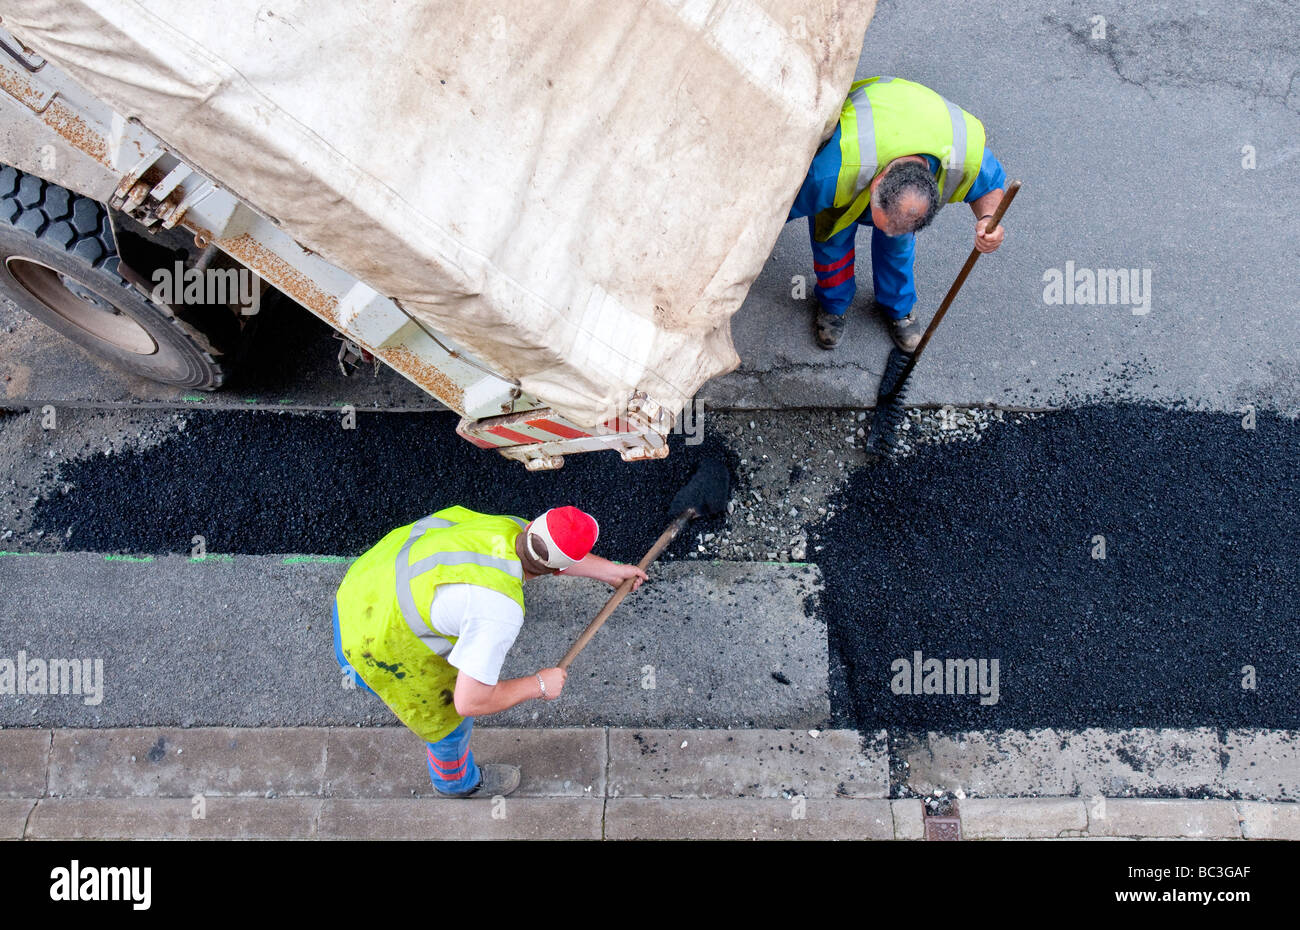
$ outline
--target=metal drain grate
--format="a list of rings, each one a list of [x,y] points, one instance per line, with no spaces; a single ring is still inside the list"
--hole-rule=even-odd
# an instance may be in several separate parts
[[[924,818],[924,836],[926,841],[958,841],[962,839],[961,832],[960,813],[955,801],[947,801],[936,806],[933,812],[930,804],[923,804]]]

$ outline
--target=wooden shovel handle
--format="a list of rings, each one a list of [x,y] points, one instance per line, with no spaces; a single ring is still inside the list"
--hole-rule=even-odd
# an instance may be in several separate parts
[[[898,381],[900,385],[904,383],[931,337],[958,293],[981,253],[973,248],[960,272],[931,321],[913,353],[903,375]],[[1004,214],[1020,188],[1021,182],[1017,180],[1009,184],[985,232],[992,233],[1000,224]]]
[[[631,590],[635,579],[630,577],[620,585],[570,648],[557,666],[567,671],[572,662]],[[643,572],[655,560],[697,513],[693,508],[688,508],[673,521],[647,552],[638,565]]]

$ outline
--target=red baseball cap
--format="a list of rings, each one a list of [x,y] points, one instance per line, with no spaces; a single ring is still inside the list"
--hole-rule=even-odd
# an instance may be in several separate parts
[[[598,538],[599,528],[596,520],[583,511],[571,505],[548,510],[529,524],[525,540],[529,553],[538,561],[549,568],[560,570],[567,568],[580,561],[590,553]]]

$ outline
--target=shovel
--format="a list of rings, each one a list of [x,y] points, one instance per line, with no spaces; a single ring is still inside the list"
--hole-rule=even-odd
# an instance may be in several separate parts
[[[702,462],[690,480],[673,499],[669,509],[676,516],[638,563],[638,567],[644,572],[695,516],[718,514],[726,507],[730,492],[730,476],[726,464],[719,458],[708,458]],[[620,585],[570,648],[558,665],[567,672],[572,662],[631,590],[635,579],[629,578]]]

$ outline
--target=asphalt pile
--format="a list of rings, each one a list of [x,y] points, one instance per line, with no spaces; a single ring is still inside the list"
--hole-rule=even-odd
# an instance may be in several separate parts
[[[154,554],[189,552],[193,536],[202,535],[209,553],[300,553],[357,556],[394,528],[451,505],[531,519],[552,506],[571,504],[592,513],[601,528],[596,552],[619,561],[638,561],[671,520],[670,501],[687,483],[701,460],[728,456],[716,439],[690,446],[674,435],[669,458],[627,465],[612,452],[572,456],[559,471],[538,473],[467,443],[454,434],[455,416],[448,414],[356,414],[356,429],[342,429],[343,416],[252,412],[209,412],[189,417],[185,428],[155,446],[63,462],[57,478],[73,487],[65,494],[49,494],[34,504],[33,525],[63,549]],[[691,541],[681,537],[665,555],[685,554]],[[721,516],[696,521],[707,526]]]
[[[701,460],[692,478],[675,495],[669,505],[669,513],[676,515],[692,510],[698,515],[714,515],[722,513],[727,506],[730,495],[731,476],[725,459],[719,454]]]
[[[832,702],[865,732],[881,727],[941,731],[1037,727],[1212,726],[1295,727],[1300,714],[1300,537],[1300,425],[1261,413],[1253,430],[1243,429],[1242,417],[1125,406],[1085,408],[991,428],[978,443],[920,449],[915,455],[855,470],[828,519],[809,529],[823,547],[816,557],[827,582],[820,607],[827,621],[837,692]],[[925,681],[911,670],[917,654],[943,662],[942,689],[948,691],[947,659],[984,660],[985,683],[992,685],[992,660],[998,660],[997,694],[926,693]],[[951,692],[962,683],[955,666]]]

